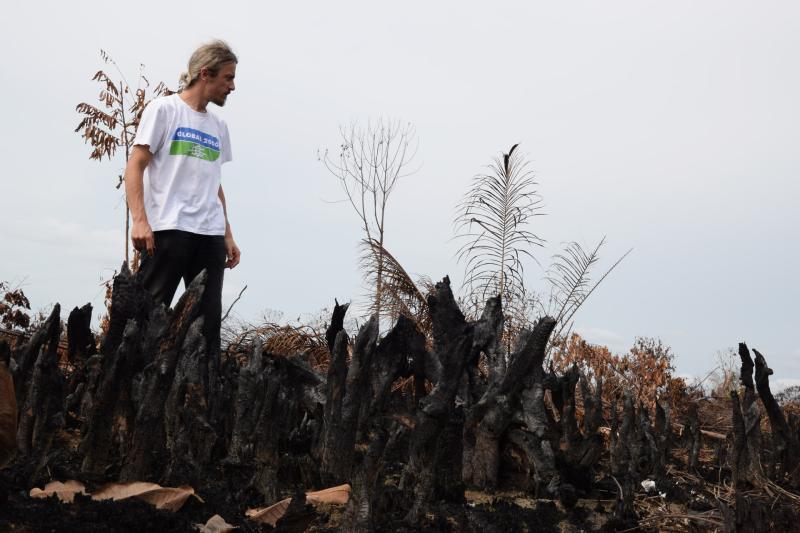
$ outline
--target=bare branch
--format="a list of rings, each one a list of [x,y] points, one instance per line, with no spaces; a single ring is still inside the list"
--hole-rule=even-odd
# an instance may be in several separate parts
[[[380,120],[375,123],[369,122],[363,128],[355,122],[348,127],[340,126],[341,143],[338,158],[331,157],[327,149],[318,153],[318,157],[333,176],[337,178],[348,201],[358,217],[365,236],[365,251],[367,259],[363,262],[365,278],[374,288],[372,310],[380,315],[384,278],[384,270],[386,207],[399,178],[406,175],[416,150],[409,151],[409,145],[415,140],[415,132],[412,124],[396,121]]]

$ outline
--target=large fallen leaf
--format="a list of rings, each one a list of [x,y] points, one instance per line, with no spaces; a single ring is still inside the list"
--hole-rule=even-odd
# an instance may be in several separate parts
[[[284,516],[291,500],[291,498],[287,498],[268,507],[251,509],[246,510],[245,515],[252,520],[260,523],[264,523],[269,525],[275,527],[278,520]]]
[[[322,503],[343,505],[347,503],[349,499],[351,488],[349,484],[346,484],[337,486],[313,492],[306,493],[307,501],[311,503]]]
[[[239,528],[227,523],[219,514],[212,516],[205,524],[196,524],[196,529],[202,533],[227,533]]]
[[[203,501],[194,491],[193,487],[183,486],[175,488],[169,487],[162,487],[158,484],[146,482],[128,482],[124,483],[113,483],[105,486],[91,495],[93,500],[102,500],[111,499],[116,501],[133,497],[143,500],[153,505],[157,508],[174,512],[179,510],[190,496],[203,503]]]
[[[349,499],[351,488],[349,484],[346,484],[317,491],[306,493],[306,502],[313,504],[346,504]],[[257,522],[269,524],[274,527],[279,519],[284,516],[292,498],[287,498],[265,508],[248,509],[245,514],[249,518]]]
[[[29,495],[34,498],[47,498],[56,495],[61,502],[69,503],[73,502],[76,494],[86,494],[85,487],[80,481],[70,480],[65,482],[54,481],[45,485],[44,489],[34,488],[30,490]]]
[[[4,467],[13,458],[16,453],[17,447],[16,443],[17,421],[17,406],[13,381],[11,374],[4,361],[0,361],[0,468]]]

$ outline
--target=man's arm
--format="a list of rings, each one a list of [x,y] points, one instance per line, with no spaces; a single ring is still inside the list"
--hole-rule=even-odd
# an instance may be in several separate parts
[[[231,269],[239,264],[241,253],[233,238],[230,224],[228,220],[226,202],[222,186],[220,184],[218,195],[222,203],[225,219],[225,241],[227,257],[226,266]]]
[[[148,221],[144,206],[143,191],[144,171],[150,161],[152,156],[147,145],[134,145],[125,172],[125,188],[127,203],[131,213],[133,224],[131,231],[131,238],[135,249],[152,254],[155,248],[153,233]]]

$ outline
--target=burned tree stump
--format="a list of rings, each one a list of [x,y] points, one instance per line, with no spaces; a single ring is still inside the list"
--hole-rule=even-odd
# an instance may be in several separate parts
[[[246,364],[239,369],[235,398],[233,405],[233,424],[225,462],[232,465],[239,465],[245,463],[253,458],[254,436],[254,428],[263,407],[266,376],[264,372],[265,367],[261,342],[257,340],[254,346],[253,351]]]
[[[325,423],[321,468],[324,480],[331,482],[342,482],[349,477],[353,465],[356,438],[362,399],[368,394],[370,367],[377,344],[378,328],[378,319],[374,315],[360,330],[356,338],[349,367],[346,365],[347,345],[346,333],[340,332],[336,338],[329,376],[327,396],[331,404],[330,409],[326,406],[327,417]]]
[[[697,468],[699,459],[699,454],[701,447],[701,435],[697,404],[691,404],[688,413],[688,418],[686,426],[687,430],[688,456],[688,466],[691,468]]]
[[[347,336],[340,328],[342,319],[336,317],[337,311],[347,307],[337,305],[327,339],[334,339],[331,363],[328,374],[321,445],[317,452],[321,457],[321,474],[328,483],[350,480],[352,485],[351,497],[344,525],[346,531],[370,531],[374,522],[374,505],[382,493],[382,473],[385,465],[383,458],[391,435],[396,435],[400,430],[396,422],[391,422],[386,411],[393,384],[398,377],[410,375],[409,361],[425,357],[425,339],[412,321],[402,316],[384,338],[378,342],[378,320],[375,315],[360,330],[355,340],[351,362],[346,364]]]
[[[546,343],[555,321],[545,316],[536,327],[543,327],[545,335],[538,356],[531,366],[520,395],[521,418],[525,429],[515,429],[508,432],[509,442],[526,456],[525,464],[533,464],[534,487],[537,494],[546,497],[557,497],[565,506],[570,507],[576,503],[578,492],[587,490],[591,483],[591,470],[602,454],[604,443],[602,436],[597,432],[602,422],[602,380],[598,380],[593,395],[586,379],[574,365],[561,377],[552,372],[546,374],[542,365]],[[576,416],[576,385],[580,381],[584,403],[584,433],[580,430]],[[545,389],[551,391],[553,414],[545,403]]]
[[[288,411],[296,409],[296,405],[290,401],[281,387],[288,377],[285,368],[278,365],[275,359],[267,359],[265,366],[265,375],[262,404],[253,429],[253,456],[252,463],[253,473],[249,485],[257,490],[263,497],[267,501],[279,499],[280,491],[280,485],[278,477],[280,462],[280,440],[282,433],[287,430],[282,427],[285,421],[281,417]]]
[[[160,480],[169,460],[166,448],[165,407],[180,356],[190,345],[183,345],[192,323],[199,313],[199,303],[205,288],[206,272],[202,271],[192,282],[171,312],[167,314],[166,324],[149,324],[148,328],[162,330],[163,334],[158,336],[157,347],[145,345],[143,353],[154,353],[153,359],[144,369],[137,400],[137,409],[131,445],[125,458],[120,476],[122,480]],[[113,346],[114,342],[106,341],[103,346]]]
[[[759,486],[764,481],[764,474],[760,458],[761,436],[760,425],[761,415],[760,410],[756,402],[753,377],[754,364],[747,347],[744,343],[739,343],[739,353],[741,361],[740,379],[745,393],[741,402],[738,394],[735,390],[730,392],[733,406],[732,419],[734,436],[732,474],[735,487]]]
[[[655,462],[655,474],[657,478],[663,478],[666,474],[666,467],[669,461],[673,441],[670,414],[670,406],[665,404],[664,408],[657,400],[655,403],[656,414],[655,421],[656,455]]]
[[[206,341],[203,331],[204,318],[199,316],[191,325],[186,335],[179,357],[171,387],[164,406],[164,418],[166,447],[169,452],[169,464],[164,476],[165,481],[171,484],[195,484],[203,478],[204,470],[211,460],[211,455],[217,440],[217,435],[208,418],[211,392],[208,387],[206,377],[209,362]]]
[[[544,400],[545,386],[544,382],[545,376],[541,361],[532,365],[530,374],[526,377],[525,386],[521,393],[521,404],[525,429],[523,433],[512,432],[512,437],[525,449],[529,459],[534,466],[534,478],[536,489],[536,493],[551,496],[558,496],[562,483],[562,478],[556,467],[556,449],[553,445],[552,435],[554,423],[545,406]],[[552,328],[556,324],[552,321]]]
[[[59,317],[60,307],[57,303],[48,319],[34,335],[29,343],[22,348],[19,359],[20,386],[17,392],[19,411],[17,434],[17,444],[19,452],[30,459],[34,465],[30,474],[31,481],[35,478],[40,470],[46,465],[50,448],[57,431],[64,425],[64,398],[65,380],[58,366],[58,355],[57,351],[61,329]],[[26,382],[23,377],[29,374],[30,378]],[[35,360],[31,363],[35,353]]]
[[[153,301],[151,296],[144,288],[138,276],[131,273],[127,263],[123,263],[119,274],[114,277],[112,288],[112,299],[109,314],[109,325],[107,333],[101,342],[100,353],[105,354],[111,354],[115,352],[123,339],[124,331],[130,318],[136,320],[140,328],[144,330],[150,311],[153,307]]]
[[[329,351],[333,351],[334,346],[338,333],[344,329],[344,319],[350,304],[347,303],[341,306],[335,298],[335,301],[334,309],[332,315],[331,322],[326,331],[326,339]]]
[[[436,459],[442,453],[458,454],[461,449],[444,450],[440,437],[452,414],[455,400],[467,362],[477,360],[477,355],[495,342],[496,328],[501,310],[499,298],[493,298],[488,301],[480,320],[473,324],[468,324],[456,303],[450,288],[449,278],[445,277],[428,297],[428,304],[432,320],[435,356],[441,366],[439,378],[430,394],[420,401],[415,417],[415,429],[411,436],[409,459],[403,474],[401,489],[407,494],[412,495],[410,509],[405,519],[412,524],[417,524],[433,500],[435,491],[441,494],[459,494],[463,499],[463,489],[444,487],[436,488]]]
[[[135,321],[131,320],[125,330],[122,341],[115,355],[104,359],[107,365],[102,374],[98,374],[100,383],[95,393],[82,430],[82,439],[79,450],[83,455],[81,470],[86,474],[98,475],[103,474],[112,462],[110,456],[115,427],[115,415],[119,399],[131,386],[135,361],[141,357],[141,331]]]
[[[95,337],[91,330],[92,306],[88,302],[87,304],[80,308],[76,307],[70,312],[67,323],[67,341],[68,345],[67,356],[67,360],[72,364],[80,365],[88,358],[96,353]]]
[[[360,330],[355,340],[352,354],[346,378],[346,384],[342,401],[341,414],[341,428],[336,440],[336,467],[330,471],[334,475],[339,475],[345,478],[349,476],[352,470],[355,457],[355,446],[362,419],[361,413],[362,409],[372,399],[369,391],[373,360],[376,356],[379,329],[378,328],[379,321],[377,315],[373,315],[370,319]]]
[[[790,485],[794,487],[800,487],[800,459],[797,452],[800,445],[795,434],[788,425],[782,409],[775,399],[770,389],[769,376],[774,372],[768,367],[765,359],[761,353],[754,349],[753,351],[756,355],[755,362],[755,385],[770,422],[772,440],[776,454],[776,464],[779,475],[778,481],[782,481],[784,476],[788,477]]]
[[[326,388],[326,401],[324,409],[323,427],[319,453],[321,460],[320,467],[324,482],[334,482],[340,473],[337,463],[337,456],[340,446],[340,440],[343,429],[342,416],[342,404],[346,388],[345,383],[348,371],[347,362],[349,338],[346,332],[341,330],[336,335],[331,357],[331,362],[328,372],[328,378]]]
[[[603,412],[602,393],[603,381],[601,376],[596,376],[594,391],[592,391],[589,383],[584,373],[580,373],[580,389],[584,407],[583,426],[583,431],[585,435],[595,434],[603,424]]]
[[[425,338],[413,322],[401,315],[396,324],[378,344],[370,368],[367,394],[363,402],[357,436],[354,467],[351,474],[352,483],[351,500],[348,504],[348,518],[345,522],[345,530],[350,531],[374,531],[376,523],[376,503],[381,499],[383,492],[383,476],[386,465],[385,458],[390,442],[396,443],[398,437],[404,430],[397,421],[392,420],[389,401],[392,387],[397,378],[410,375],[409,362],[425,356]],[[443,460],[438,462],[440,481],[439,486],[460,486],[460,463],[454,466]],[[462,423],[454,431],[460,444]],[[449,494],[439,494],[440,498],[446,498]],[[454,470],[458,479],[452,479]]]
[[[523,332],[517,341],[517,345],[510,358],[505,374],[496,373],[496,381],[490,383],[487,391],[476,404],[468,412],[466,426],[468,431],[473,431],[473,440],[466,434],[469,447],[465,456],[464,480],[478,487],[495,487],[498,480],[500,438],[510,426],[514,413],[520,401],[520,393],[525,386],[526,378],[537,365],[541,367],[549,337],[555,324],[553,319],[547,317],[540,320],[531,332]],[[489,326],[494,328],[494,345],[488,346],[488,351],[493,351],[502,333],[503,323],[500,313]]]
[[[622,422],[618,426],[616,400],[612,406],[612,434],[611,467],[612,475],[617,483],[619,491],[613,514],[614,520],[621,525],[629,525],[636,522],[637,516],[634,506],[634,500],[636,485],[640,475],[638,469],[641,452],[641,443],[638,439],[637,432],[638,427],[636,413],[631,395],[626,392],[623,402]]]
[[[590,398],[589,402],[584,401],[584,420],[585,432],[581,432],[578,426],[575,415],[575,392],[579,374],[577,367],[573,366],[562,379],[562,394],[565,398],[564,407],[561,418],[563,442],[559,447],[560,462],[566,466],[566,477],[570,485],[562,485],[559,496],[564,505],[571,506],[577,501],[572,494],[573,488],[585,491],[591,486],[592,470],[601,457],[605,446],[603,438],[598,432],[602,419],[602,380],[597,381],[594,399],[587,390],[585,398]]]
[[[95,336],[91,330],[91,320],[92,306],[88,303],[81,308],[75,307],[70,313],[67,323],[67,341],[68,345],[67,360],[73,367],[73,371],[69,377],[66,388],[67,392],[66,405],[66,410],[68,414],[79,406],[83,397],[86,388],[87,368],[87,360],[97,353]]]
[[[44,350],[57,360],[57,351],[61,329],[60,322],[60,305],[56,304],[45,322],[31,335],[30,340],[14,352],[10,367],[14,380],[17,385],[16,392],[17,403],[20,408],[24,405],[26,398],[29,394],[29,385],[35,364],[41,354]]]
[[[352,475],[352,487],[343,522],[343,530],[349,533],[366,533],[376,531],[375,502],[379,499],[382,492],[379,485],[380,475],[382,468],[381,464],[388,438],[388,431],[381,427],[374,427],[369,436],[369,443],[360,465],[354,471]]]

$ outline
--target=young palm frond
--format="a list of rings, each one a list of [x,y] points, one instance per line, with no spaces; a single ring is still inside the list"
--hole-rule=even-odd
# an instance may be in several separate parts
[[[605,242],[604,237],[591,252],[587,253],[579,243],[575,242],[566,243],[562,252],[556,254],[545,278],[551,284],[552,290],[551,302],[555,305],[555,311],[553,315],[559,322],[576,310],[584,301],[591,282],[589,272],[599,259],[599,251]]]
[[[431,324],[426,297],[425,295],[433,289],[433,282],[427,277],[420,277],[416,283],[395,257],[375,239],[363,239],[362,244],[361,268],[366,278],[371,281],[376,278],[380,269],[382,278],[380,300],[372,302],[371,313],[375,313],[379,309],[394,322],[401,315],[408,317],[416,322],[421,332],[428,334],[431,328]]]
[[[536,260],[530,250],[535,246],[541,246],[544,240],[525,228],[541,207],[541,199],[536,190],[533,171],[528,168],[528,163],[515,151],[519,144],[515,144],[508,153],[498,157],[490,167],[491,173],[477,175],[459,206],[456,221],[456,232],[459,239],[466,241],[457,252],[457,259],[465,264],[465,278],[463,284],[469,295],[467,299],[475,312],[490,297],[500,295],[506,312],[519,307],[524,309],[525,293],[523,278],[523,256]]]
[[[567,243],[561,253],[556,254],[546,276],[551,285],[550,308],[548,314],[556,318],[558,325],[548,349],[548,354],[555,343],[562,339],[561,334],[572,327],[571,319],[592,293],[632,250],[631,248],[617,260],[596,282],[592,283],[591,270],[600,259],[599,252],[605,242],[604,236],[594,249],[588,252],[577,242]]]

